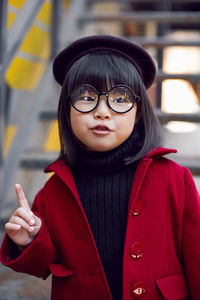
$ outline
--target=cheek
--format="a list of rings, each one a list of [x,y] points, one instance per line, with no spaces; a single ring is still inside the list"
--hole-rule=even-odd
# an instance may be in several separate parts
[[[136,110],[131,110],[131,111],[126,114],[128,115],[124,115],[123,118],[120,119],[118,124],[118,128],[122,134],[123,132],[123,134],[128,137],[132,132],[134,128],[136,116]]]
[[[127,123],[126,126],[125,125],[121,131],[119,131],[119,138],[125,141],[132,133],[134,128],[134,124],[131,122],[132,123]]]

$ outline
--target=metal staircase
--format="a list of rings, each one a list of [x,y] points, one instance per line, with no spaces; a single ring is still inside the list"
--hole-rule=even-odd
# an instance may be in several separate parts
[[[172,121],[184,121],[190,124],[196,124],[200,128],[200,111],[188,113],[167,112],[163,109],[162,96],[163,82],[167,79],[183,79],[192,82],[197,91],[200,84],[200,70],[196,73],[170,74],[163,71],[163,58],[164,50],[169,47],[180,46],[185,48],[193,46],[200,47],[200,39],[179,39],[167,37],[167,34],[175,29],[183,28],[189,31],[193,30],[200,31],[200,0],[126,0],[122,1],[116,0],[111,1],[84,0],[64,1],[50,0],[42,1],[30,0],[10,1],[0,0],[0,91],[1,95],[0,104],[1,111],[0,116],[1,131],[0,140],[0,225],[0,242],[3,235],[3,225],[17,205],[14,189],[14,183],[18,182],[23,185],[28,201],[32,202],[37,191],[41,188],[48,178],[41,170],[58,157],[59,145],[57,125],[57,107],[60,89],[52,77],[51,59],[58,50],[83,35],[100,34],[111,34],[123,36],[141,44],[153,53],[158,66],[158,74],[155,84],[149,92],[152,104],[158,117],[165,128],[167,137],[166,145],[174,147],[187,148],[190,155],[182,153],[173,158],[191,170],[200,192],[200,129],[195,134],[170,134],[166,127]],[[27,275],[17,274],[0,266],[0,295],[5,299],[20,299],[24,296],[27,300],[40,299],[47,300],[50,296],[50,278],[45,282]],[[30,74],[30,85],[32,85],[32,90],[24,90],[19,80],[25,73],[25,69],[22,73],[23,62],[19,65],[21,73],[11,73],[10,78],[7,73],[9,66],[8,61],[13,61],[16,57],[22,59],[33,62],[32,66],[45,63],[44,70],[40,68],[41,76],[34,76],[36,69],[29,69],[30,73],[26,73],[26,81]],[[42,27],[42,38],[38,44],[44,45],[44,36],[52,35],[52,43],[48,45],[49,53],[44,62],[40,50],[29,48],[24,42],[32,26]],[[20,33],[14,30],[17,23],[24,28]],[[10,51],[6,52],[6,32],[8,32],[8,41]],[[6,8],[7,4],[8,20],[6,30]],[[27,25],[22,26],[20,18]],[[40,36],[31,36],[31,40]],[[33,77],[36,80],[33,88]],[[49,8],[54,14],[49,14]],[[13,8],[13,3],[17,5]],[[34,285],[38,289],[33,289]],[[21,296],[17,296],[19,292]]]
[[[12,0],[7,1],[1,0],[0,3],[1,22],[0,49],[0,67],[1,75],[0,90],[1,94],[0,103],[1,112],[0,117],[1,126],[0,145],[0,218],[3,224],[17,205],[14,189],[14,183],[19,182],[23,184],[29,200],[34,182],[35,174],[30,176],[30,172],[25,172],[21,167],[20,162],[23,155],[29,149],[29,143],[34,146],[30,150],[36,149],[42,151],[42,146],[38,149],[38,142],[45,143],[41,139],[45,136],[44,131],[49,125],[43,124],[39,125],[38,119],[43,103],[53,97],[56,86],[55,82],[52,77],[51,60],[61,47],[60,28],[61,25],[66,26],[66,17],[68,25],[76,28],[73,20],[74,12],[77,4],[81,9],[80,1],[70,5],[68,0],[63,1],[47,0],[40,1],[28,0]],[[71,41],[75,31],[76,30],[64,30]],[[58,94],[57,96],[53,100],[58,100]],[[32,202],[33,198],[32,196],[29,201]],[[61,24],[61,18],[64,18]],[[40,188],[42,185],[36,186]],[[46,179],[45,177],[42,184]]]
[[[200,73],[188,74],[170,74],[163,71],[163,51],[168,47],[176,46],[189,47],[191,46],[200,47],[200,40],[193,39],[183,40],[168,38],[167,34],[175,28],[186,28],[198,31],[200,27],[200,6],[198,1],[190,1],[193,3],[192,10],[188,12],[186,2],[177,0],[171,1],[136,0],[119,1],[112,1],[113,5],[118,8],[117,12],[109,11],[98,11],[98,5],[107,5],[108,1],[86,1],[80,0],[71,2],[61,24],[60,33],[60,48],[69,43],[77,38],[87,34],[116,34],[116,32],[111,33],[111,25],[117,28],[119,35],[139,43],[151,50],[159,68],[156,83],[157,83],[150,92],[153,99],[153,104],[155,111],[164,127],[171,121],[181,121],[192,122],[196,124],[200,124],[200,112],[186,113],[180,113],[166,112],[162,110],[162,84],[165,79],[182,79],[199,84],[200,80]],[[26,125],[30,117],[27,117],[23,124],[23,130],[21,130],[21,135],[19,155],[16,167],[16,172],[11,176],[13,180],[7,180],[12,172],[12,167],[9,161],[19,145],[16,139],[14,140],[8,155],[5,173],[7,184],[4,178],[4,200],[1,199],[2,209],[2,219],[6,219],[15,204],[15,195],[11,188],[15,181],[21,182],[24,187],[28,200],[32,202],[35,194],[43,185],[48,178],[41,170],[58,157],[59,143],[56,119],[57,115],[56,111],[59,96],[60,88],[54,81],[51,74],[51,62],[47,68],[42,80],[35,91],[35,95],[40,95],[43,99],[34,104],[28,111],[35,110],[34,116],[31,121],[31,127],[29,131],[26,131]],[[183,165],[188,167],[198,182],[200,174],[200,155],[193,157],[192,152],[189,157],[178,156],[173,158]],[[135,30],[133,36],[127,29],[127,24],[133,26]],[[23,134],[25,138],[25,142],[23,146]],[[173,134],[169,137],[173,139]]]

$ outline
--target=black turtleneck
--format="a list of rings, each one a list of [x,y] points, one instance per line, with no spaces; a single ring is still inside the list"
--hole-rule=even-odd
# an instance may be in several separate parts
[[[112,295],[114,300],[122,300],[122,270],[123,248],[128,210],[128,202],[134,174],[137,166],[137,162],[125,166],[124,159],[137,153],[140,146],[139,137],[134,133],[121,145],[113,150],[106,152],[90,152],[80,147],[77,149],[77,162],[73,169],[73,173],[80,197],[82,205],[91,228],[108,282]]]

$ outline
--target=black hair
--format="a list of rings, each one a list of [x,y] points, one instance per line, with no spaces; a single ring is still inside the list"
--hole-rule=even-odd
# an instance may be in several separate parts
[[[76,146],[80,143],[73,134],[70,122],[70,114],[71,104],[68,96],[76,86],[85,83],[93,85],[98,91],[104,91],[110,88],[114,85],[120,84],[124,84],[130,87],[136,95],[140,96],[141,100],[138,104],[136,118],[137,123],[133,130],[137,130],[141,137],[142,145],[138,153],[127,160],[127,164],[142,158],[144,156],[150,151],[162,144],[162,128],[158,120],[155,115],[147,95],[146,89],[138,72],[135,67],[130,61],[118,54],[108,51],[96,51],[89,53],[77,60],[66,74],[60,97],[58,109],[58,118],[60,141],[61,145],[60,158],[66,160],[67,164],[71,166],[76,162]]]

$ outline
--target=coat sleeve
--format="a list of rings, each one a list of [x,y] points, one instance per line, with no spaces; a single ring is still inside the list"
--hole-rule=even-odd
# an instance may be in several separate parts
[[[199,299],[200,291],[200,197],[198,193],[194,182],[189,170],[185,168],[185,206],[183,218],[183,250],[185,269],[189,288],[191,297],[191,299],[195,300]]]
[[[49,233],[45,225],[43,218],[43,213],[42,204],[44,195],[43,195],[45,191],[41,190],[36,197],[32,207],[33,212],[37,214],[38,217],[40,217],[42,224],[41,228],[38,234],[28,247],[21,253],[19,252],[18,248],[15,243],[11,240],[7,234],[5,235],[0,251],[0,260],[2,264],[14,270],[14,271],[21,272],[36,276],[45,279],[50,273],[49,269],[49,265],[56,261],[57,253],[56,249],[53,244]]]

